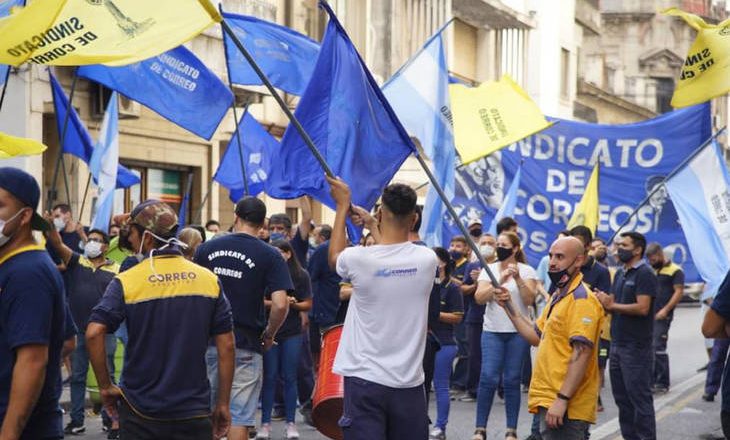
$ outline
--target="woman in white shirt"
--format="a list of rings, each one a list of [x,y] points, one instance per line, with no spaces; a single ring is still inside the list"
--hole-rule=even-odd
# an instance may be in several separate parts
[[[483,269],[479,277],[475,299],[478,304],[486,304],[481,344],[482,350],[482,364],[477,399],[476,430],[472,440],[486,440],[486,427],[494,396],[501,377],[503,377],[506,417],[506,440],[518,439],[516,432],[521,398],[520,379],[524,354],[529,345],[518,333],[504,311],[495,300],[495,289],[485,271]],[[488,266],[498,279],[501,286],[510,292],[513,304],[520,309],[524,317],[528,315],[527,307],[534,302],[537,285],[537,276],[535,270],[527,264],[518,236],[511,232],[504,232],[498,237],[496,253],[499,261]]]

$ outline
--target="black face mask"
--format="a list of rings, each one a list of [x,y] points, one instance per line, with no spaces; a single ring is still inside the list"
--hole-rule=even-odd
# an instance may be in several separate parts
[[[663,262],[659,262],[652,264],[652,267],[657,270],[659,270],[663,268],[664,264]]]
[[[623,263],[627,263],[633,259],[633,250],[623,249],[624,248],[619,248],[617,252],[618,259]]]
[[[462,252],[458,251],[450,251],[449,253],[452,259],[455,261],[461,260],[463,257],[464,256]]]
[[[513,254],[513,249],[511,248],[501,247],[497,247],[496,250],[497,257],[498,261],[504,261],[511,257]]]
[[[607,256],[607,254],[602,252],[603,253],[597,253],[593,256],[596,260],[597,261],[602,262],[606,260]]]
[[[477,238],[481,237],[481,236],[483,232],[481,228],[476,228],[471,230],[470,229],[469,233],[472,237]]]
[[[567,268],[555,272],[551,271],[548,272],[548,275],[553,285],[560,289],[564,288],[570,281],[575,273],[571,274],[569,273]],[[568,267],[572,266],[576,260],[574,260]]]

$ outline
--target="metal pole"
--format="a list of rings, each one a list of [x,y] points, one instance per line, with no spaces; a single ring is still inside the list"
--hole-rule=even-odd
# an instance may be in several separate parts
[[[0,109],[1,111],[3,105],[6,92],[10,75],[10,71],[11,67],[7,65],[7,69],[5,77],[1,95],[0,96]]]
[[[240,120],[238,119],[236,107],[234,101],[233,107],[234,117],[237,122],[236,123],[235,134],[238,146],[238,150],[244,188],[244,196],[248,196],[250,194],[245,165],[245,161],[243,155],[243,148],[241,143],[241,139],[239,129],[239,125],[247,115],[249,107],[249,103],[246,104],[244,108],[244,112]]]
[[[212,190],[213,184],[213,182],[210,182],[208,190],[199,207],[196,214],[195,219],[197,219],[198,224],[202,224],[202,211],[205,204],[206,204]]]
[[[247,50],[224,19],[221,22],[222,29],[232,40],[238,49],[262,81],[277,103],[290,121],[305,143],[322,167],[328,177],[335,177],[331,169],[304,128],[288,107],[286,103]]]
[[[84,210],[90,185],[92,178],[92,174],[93,173],[89,172],[84,193],[80,210],[77,219],[78,221],[82,221],[81,220]]]
[[[643,199],[620,226],[615,230],[613,234],[607,242],[607,245],[610,245],[618,234],[650,199],[655,193],[665,185],[668,180],[681,170],[695,157],[717,137],[725,131],[727,127],[723,127],[708,139],[699,147],[686,158],[666,176],[664,178],[660,184],[655,186],[655,188]]]
[[[78,78],[77,73],[77,68],[74,68],[73,78],[71,88],[69,95],[68,105],[59,139],[59,154],[55,169],[51,187],[48,197],[48,208],[52,205],[53,201],[57,199],[56,194],[56,189],[59,171],[63,160],[63,151],[70,114],[72,107],[72,101],[74,96]],[[65,174],[65,162],[64,165],[64,177],[67,189],[67,202],[70,203],[70,198]]]

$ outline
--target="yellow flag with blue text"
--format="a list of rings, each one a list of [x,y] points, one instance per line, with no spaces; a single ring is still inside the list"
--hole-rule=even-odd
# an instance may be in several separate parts
[[[47,148],[45,145],[32,139],[17,137],[0,132],[0,159],[4,159],[17,156],[37,155],[43,153]]]
[[[160,54],[174,48],[191,39],[222,18],[210,0],[31,0],[27,7],[16,9],[8,16],[0,20],[0,63],[17,66],[25,62],[54,65],[84,65],[91,64],[124,65],[140,61]]]
[[[486,82],[475,88],[470,88],[461,84],[450,84],[449,89],[453,122],[455,145],[463,164],[468,163],[494,152],[519,140],[543,130],[551,125],[546,119],[538,107],[524,90],[506,74],[498,81]]]
[[[597,163],[594,167],[583,195],[568,223],[567,228],[570,229],[576,226],[582,225],[588,227],[595,235],[599,219],[599,189],[598,185],[599,175],[599,164]]]
[[[682,18],[691,27],[697,30],[697,36],[687,55],[683,66],[672,98],[671,105],[676,108],[685,107],[704,102],[726,93],[730,90],[730,18],[718,24],[707,24],[703,19],[696,15],[682,11],[677,8],[670,8],[663,11],[664,14]]]

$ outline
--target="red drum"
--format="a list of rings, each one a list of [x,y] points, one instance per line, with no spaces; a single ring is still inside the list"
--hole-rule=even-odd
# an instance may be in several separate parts
[[[338,423],[343,411],[344,382],[343,377],[332,372],[334,362],[342,332],[342,324],[330,328],[323,333],[318,375],[314,393],[312,417],[316,428],[324,435],[335,440],[343,440],[343,433]]]

